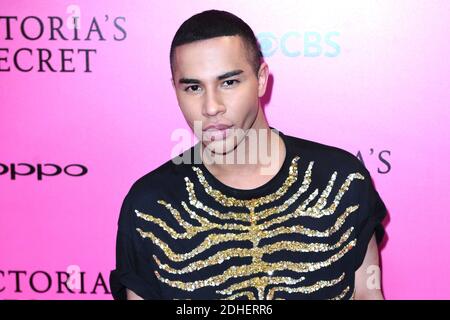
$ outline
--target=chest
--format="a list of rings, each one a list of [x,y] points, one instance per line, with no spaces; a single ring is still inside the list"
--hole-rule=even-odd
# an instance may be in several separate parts
[[[183,228],[168,229],[164,232],[155,233],[153,240],[156,245],[153,249],[154,268],[164,296],[170,299],[322,299],[344,298],[349,295],[353,287],[353,274],[348,269],[349,253],[354,245],[352,230],[347,223],[339,225],[331,220],[321,225],[311,217],[302,216],[302,211],[288,210],[275,213],[271,210],[251,211],[210,218],[197,216],[193,210],[189,222],[178,221]]]

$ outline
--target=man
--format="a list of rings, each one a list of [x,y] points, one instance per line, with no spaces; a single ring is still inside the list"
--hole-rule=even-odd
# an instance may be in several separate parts
[[[386,214],[386,207],[373,186],[369,172],[357,158],[345,150],[287,135],[269,126],[262,109],[260,99],[266,91],[269,72],[251,28],[238,17],[225,11],[209,10],[192,16],[180,26],[173,40],[170,55],[173,88],[184,117],[199,139],[199,143],[176,158],[189,159],[201,157],[199,164],[172,159],[136,181],[126,196],[121,209],[117,239],[117,263],[109,278],[114,299],[383,299],[380,284],[378,245],[385,234],[381,222]]]

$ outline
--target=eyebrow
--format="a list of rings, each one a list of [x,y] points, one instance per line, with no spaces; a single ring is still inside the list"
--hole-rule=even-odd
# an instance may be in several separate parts
[[[227,72],[221,75],[217,76],[217,80],[221,80],[237,75],[241,74],[244,71],[239,69],[240,70],[235,70]],[[187,78],[180,78],[179,81],[180,84],[197,84],[201,83],[201,81],[197,79]]]

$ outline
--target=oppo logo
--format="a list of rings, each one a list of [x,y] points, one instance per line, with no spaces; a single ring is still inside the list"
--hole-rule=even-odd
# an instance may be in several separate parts
[[[11,180],[16,180],[16,176],[36,176],[39,181],[43,179],[43,177],[48,177],[57,176],[63,174],[68,176],[77,177],[85,175],[88,171],[87,167],[80,164],[70,164],[62,168],[60,165],[50,163],[44,164],[38,164],[34,165],[26,163],[16,163],[6,164],[0,163],[0,176],[9,176]]]

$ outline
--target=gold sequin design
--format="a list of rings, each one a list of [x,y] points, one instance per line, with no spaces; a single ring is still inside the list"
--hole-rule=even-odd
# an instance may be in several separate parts
[[[194,166],[191,168],[195,171],[200,182],[204,188],[205,192],[214,198],[215,201],[222,205],[226,207],[240,207],[255,208],[261,205],[272,202],[278,199],[284,195],[292,185],[296,182],[298,174],[297,170],[297,161],[301,158],[297,156],[292,159],[289,169],[289,175],[285,180],[282,186],[273,193],[260,197],[248,200],[237,199],[233,197],[225,196],[220,190],[214,189],[208,183],[199,167]]]
[[[225,295],[230,294],[236,291],[241,290],[245,288],[252,287],[260,288],[262,291],[267,285],[272,284],[287,284],[294,285],[304,281],[305,277],[303,276],[299,278],[285,277],[270,277],[264,276],[262,277],[255,277],[232,285],[226,289],[222,290],[218,290],[218,293]]]
[[[252,257],[252,264],[229,267],[221,274],[193,282],[165,278],[155,271],[159,280],[173,287],[188,291],[210,286],[220,286],[231,279],[263,273],[270,276],[260,276],[239,282],[215,292],[226,295],[225,299],[245,296],[250,299],[255,297],[251,287],[257,290],[259,299],[273,298],[276,291],[273,287],[270,295],[264,295],[266,286],[276,284],[291,284],[304,278],[273,277],[273,273],[284,270],[289,270],[300,273],[308,273],[330,265],[341,258],[356,245],[356,239],[351,240],[338,252],[322,262],[298,262],[284,261],[270,263],[262,260],[263,255],[284,250],[295,252],[323,252],[340,248],[348,239],[354,228],[349,228],[333,246],[323,243],[305,243],[282,241],[261,247],[257,246],[261,240],[271,238],[281,234],[299,233],[311,237],[329,237],[340,229],[349,215],[357,210],[360,205],[348,206],[336,220],[334,225],[325,230],[313,230],[300,225],[289,227],[282,226],[268,231],[269,226],[287,221],[295,217],[306,216],[317,218],[333,214],[337,208],[342,197],[354,179],[365,179],[359,172],[349,174],[330,205],[326,207],[328,198],[334,185],[337,173],[333,173],[326,187],[316,203],[312,206],[307,206],[318,195],[318,189],[314,190],[307,199],[291,212],[265,222],[259,222],[279,213],[285,213],[308,188],[311,181],[311,170],[314,162],[310,162],[303,181],[300,188],[281,205],[269,208],[256,213],[255,208],[279,199],[285,194],[298,178],[297,163],[299,156],[292,160],[288,176],[281,187],[274,193],[258,198],[242,200],[227,196],[212,188],[207,182],[199,168],[192,166],[205,192],[224,207],[241,207],[245,210],[241,212],[222,212],[209,208],[198,201],[194,191],[194,184],[185,176],[186,187],[189,197],[189,204],[203,212],[223,220],[233,219],[239,221],[250,222],[250,226],[237,223],[214,223],[200,213],[189,208],[186,202],[181,202],[184,209],[198,225],[194,225],[183,219],[179,211],[162,199],[157,202],[170,211],[172,215],[185,232],[177,232],[164,221],[149,214],[135,210],[136,215],[142,219],[157,224],[175,239],[190,239],[197,235],[214,229],[234,231],[231,233],[216,233],[208,234],[205,240],[193,250],[182,253],[175,253],[166,242],[156,236],[151,232],[136,228],[142,238],[149,238],[162,249],[169,261],[183,262],[214,246],[229,241],[251,241],[254,248],[233,248],[220,251],[205,260],[200,260],[189,263],[187,267],[177,268],[163,263],[154,255],[155,260],[160,269],[170,274],[178,274],[194,272],[205,267],[219,264],[231,257]],[[313,286],[307,287],[299,287],[297,292],[290,287],[275,287],[282,291],[309,293],[324,287],[335,285],[333,281],[320,281]],[[235,292],[243,289],[247,291]]]
[[[347,253],[350,249],[354,247],[356,243],[356,239],[354,239],[336,254],[324,261],[318,262],[302,262],[298,263],[289,261],[283,261],[272,263],[266,262],[259,259],[258,263],[253,261],[250,265],[232,266],[225,270],[222,274],[211,277],[205,280],[199,280],[190,282],[186,282],[177,280],[170,280],[160,275],[158,271],[155,271],[157,278],[161,281],[173,287],[184,290],[193,291],[203,287],[220,285],[233,278],[249,276],[259,273],[263,273],[270,274],[276,271],[288,270],[300,273],[305,273],[315,271],[328,266],[339,259]],[[264,291],[265,286],[271,284],[272,278],[266,277],[266,281],[257,286],[256,287],[258,291]]]
[[[284,220],[292,217],[307,216],[316,218],[320,218],[324,216],[332,215],[336,209],[340,201],[342,196],[348,188],[353,179],[363,179],[359,173],[353,173],[349,175],[347,180],[343,184],[333,200],[333,202],[328,208],[324,208],[327,202],[326,201],[333,186],[338,172],[334,172],[326,188],[314,206],[307,207],[310,202],[319,194],[317,188],[304,202],[300,204],[290,216],[284,216]],[[186,186],[189,196],[189,203],[196,208],[203,210],[211,216],[222,219],[230,219],[244,221],[248,221],[248,212],[227,212],[223,213],[209,207],[198,200],[194,188],[194,184],[185,176]],[[269,208],[258,212],[258,219],[263,220],[273,215],[285,212],[309,187],[311,180],[311,170],[314,163],[315,162],[311,161],[305,174],[305,177],[300,188],[287,200],[282,205]],[[262,203],[255,199],[251,201],[251,206],[246,207],[250,210],[253,210]],[[197,173],[200,179],[205,179],[199,168]],[[187,205],[182,201],[184,207]]]
[[[237,293],[223,299],[221,300],[235,300],[240,297],[245,296],[246,296],[248,300],[256,300],[256,298],[253,292],[249,291],[245,291],[243,292]]]
[[[328,300],[342,300],[348,292],[349,292],[350,288],[348,285],[339,295],[331,299]],[[350,300],[353,299],[353,294],[350,299]]]
[[[312,285],[308,286],[293,287],[275,287],[270,289],[268,293],[267,298],[268,300],[272,300],[274,299],[274,295],[278,292],[298,293],[309,294],[315,292],[323,288],[333,286],[337,284],[343,280],[345,276],[345,272],[344,271],[338,278],[331,280],[325,281],[327,280],[321,280]]]
[[[189,273],[195,270],[199,270],[212,265],[219,264],[226,260],[236,257],[246,257],[261,256],[264,254],[271,254],[283,250],[294,252],[324,252],[333,250],[340,247],[343,243],[347,241],[354,228],[350,227],[342,236],[338,242],[331,246],[323,243],[306,243],[291,241],[282,241],[260,247],[246,248],[232,248],[221,251],[206,259],[205,260],[195,261],[183,268],[179,269],[172,268],[167,264],[162,264],[156,255],[153,256],[158,265],[159,268],[173,274],[182,274]],[[177,259],[178,261],[182,261],[181,259]]]
[[[149,238],[156,244],[161,247],[168,258],[172,261],[177,261],[177,262],[192,258],[215,245],[218,245],[224,242],[235,241],[252,241],[255,248],[261,239],[271,238],[279,235],[288,234],[293,234],[297,233],[311,237],[328,237],[340,230],[346,219],[353,211],[347,210],[337,219],[336,224],[324,231],[314,230],[298,225],[288,227],[282,226],[273,230],[264,230],[257,232],[256,228],[251,228],[246,232],[238,234],[233,233],[215,234],[209,234],[203,241],[203,242],[194,249],[184,254],[179,254],[172,251],[167,243],[162,240],[151,232],[143,230],[139,228],[136,229],[143,238]],[[193,236],[193,232],[186,232],[182,234],[178,234],[173,229],[169,228],[165,229],[174,239],[186,238],[190,238]],[[151,221],[152,221],[150,214],[145,216]],[[242,226],[242,228],[248,228],[248,226]],[[142,216],[142,214],[138,214],[138,216]]]
[[[258,296],[259,300],[264,300],[264,293],[265,289],[268,285],[279,284],[287,284],[294,285],[305,280],[305,277],[296,278],[288,277],[270,277],[264,276],[266,277],[256,277],[233,285],[224,290],[218,290],[217,292],[224,295],[233,294],[225,299],[230,300],[234,297],[239,295],[241,293],[231,294],[234,292],[243,289],[243,288],[254,287],[258,290]],[[256,299],[253,293],[249,298],[249,300],[256,300]]]

